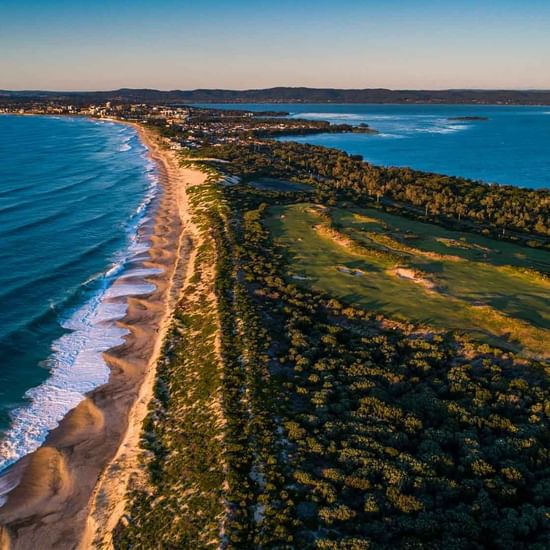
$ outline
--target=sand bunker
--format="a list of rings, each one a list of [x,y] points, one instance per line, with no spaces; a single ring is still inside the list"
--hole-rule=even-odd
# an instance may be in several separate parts
[[[435,291],[437,287],[435,283],[431,280],[423,273],[417,270],[410,268],[402,267],[398,267],[390,271],[391,274],[399,277],[403,279],[411,281],[420,285],[429,290]]]
[[[356,213],[354,213],[353,216],[354,221],[362,223],[374,224],[378,225],[382,227],[387,227],[387,224],[382,220],[373,217],[369,217],[369,216]]]

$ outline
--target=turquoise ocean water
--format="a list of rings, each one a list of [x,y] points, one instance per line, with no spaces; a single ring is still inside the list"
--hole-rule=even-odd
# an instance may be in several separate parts
[[[0,470],[36,447],[67,412],[82,399],[83,394],[107,381],[109,373],[100,352],[120,343],[125,332],[113,323],[126,312],[125,295],[152,291],[151,285],[125,282],[125,276],[144,273],[140,261],[145,257],[148,244],[148,224],[158,190],[155,169],[134,129],[118,124],[79,118],[7,116],[0,118]]]
[[[271,104],[222,104],[214,107],[259,110],[278,110],[290,112],[292,117],[314,119],[353,124],[366,123],[379,131],[380,135],[346,134],[328,134],[288,138],[294,141],[310,143],[342,149],[349,153],[363,155],[366,160],[378,165],[409,166],[417,169],[481,180],[487,182],[535,188],[550,188],[550,107],[511,106],[406,105]],[[488,117],[486,121],[450,120],[457,117]]]

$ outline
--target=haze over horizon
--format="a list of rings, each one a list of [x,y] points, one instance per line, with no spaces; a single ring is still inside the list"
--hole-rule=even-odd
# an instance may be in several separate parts
[[[431,0],[414,0],[405,4],[396,0],[380,3],[369,0],[305,0],[298,5],[288,0],[274,3],[263,0],[238,0],[230,3],[213,0],[190,5],[174,0],[146,1],[106,0],[76,5],[65,0],[26,1],[4,0],[0,8],[0,89],[22,90],[27,89],[74,91],[114,90],[120,88],[151,88],[163,90],[209,88],[244,90],[281,86],[341,88],[438,89],[550,89],[550,4],[541,0],[493,0],[456,2]]]

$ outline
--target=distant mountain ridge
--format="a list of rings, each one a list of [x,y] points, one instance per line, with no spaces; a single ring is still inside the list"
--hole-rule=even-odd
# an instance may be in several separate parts
[[[29,90],[16,91],[0,90],[0,100],[34,99],[82,102],[114,101],[144,103],[289,103],[399,103],[403,104],[422,103],[539,105],[550,105],[550,90],[476,90],[468,89],[430,90],[393,90],[380,88],[366,89],[348,89],[289,87],[275,87],[264,89],[236,90],[216,89],[176,90],[165,91],[152,89],[137,89],[125,88],[110,91],[76,92]]]

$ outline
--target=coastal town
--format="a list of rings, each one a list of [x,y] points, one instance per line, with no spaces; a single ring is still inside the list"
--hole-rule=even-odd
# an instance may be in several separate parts
[[[253,142],[262,138],[273,138],[278,136],[307,135],[325,133],[352,133],[375,134],[376,130],[367,125],[332,124],[326,121],[308,120],[290,117],[287,111],[261,111],[209,109],[187,106],[124,103],[108,101],[101,104],[70,104],[58,101],[41,101],[31,98],[14,101],[0,98],[0,114],[78,116],[96,118],[103,120],[115,119],[121,121],[140,123],[163,129],[163,133],[169,138],[172,148],[178,150],[189,150],[207,146],[218,146]]]

